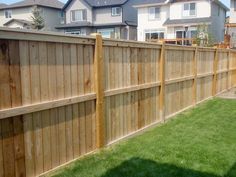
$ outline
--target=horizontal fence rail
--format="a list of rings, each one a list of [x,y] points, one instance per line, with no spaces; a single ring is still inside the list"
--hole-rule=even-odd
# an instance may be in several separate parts
[[[45,33],[30,31],[24,31],[0,28],[0,177],[24,176],[29,177],[37,176],[74,160],[97,149],[111,144],[146,128],[167,120],[174,115],[235,86],[236,82],[236,52],[233,50],[177,46],[171,45],[160,45],[152,43],[104,39],[98,34],[91,37],[78,37],[70,35],[64,35],[57,33]]]

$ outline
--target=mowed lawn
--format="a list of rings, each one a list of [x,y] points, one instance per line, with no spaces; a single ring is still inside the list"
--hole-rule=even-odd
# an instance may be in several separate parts
[[[92,155],[87,156],[76,162],[50,175],[57,177],[236,177],[236,100],[232,100],[214,99],[202,104],[196,108],[179,115],[165,124],[161,125],[133,138],[121,142]]]

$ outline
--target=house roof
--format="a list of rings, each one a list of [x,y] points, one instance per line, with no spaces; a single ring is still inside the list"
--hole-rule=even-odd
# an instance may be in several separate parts
[[[227,11],[231,10],[219,0],[211,0],[223,8]]]
[[[93,24],[89,22],[80,22],[72,23],[61,25],[55,28],[58,29],[74,28],[89,27],[106,27],[121,26],[137,26],[137,24],[133,22],[127,21],[123,22],[125,23],[115,23],[99,24]]]
[[[101,7],[112,6],[121,5],[125,4],[128,0],[83,0],[92,7]],[[62,8],[65,9],[66,9],[73,0],[68,0],[64,7]]]
[[[211,18],[209,17],[207,18],[199,18],[183,19],[176,19],[172,20],[168,19],[165,21],[163,25],[166,26],[175,26],[179,25],[183,26],[181,25],[194,24],[209,23],[211,22]]]
[[[151,5],[158,4],[163,5],[161,4],[168,3],[174,3],[179,0],[135,0],[134,8],[135,7],[139,7]],[[219,0],[212,0],[210,1],[214,2],[219,5],[227,11],[230,9]],[[181,0],[181,1],[185,2],[183,1],[189,1],[187,0]]]
[[[3,7],[7,6],[7,4],[1,3],[0,4],[0,8],[5,8]]]
[[[70,28],[81,27],[88,27],[92,26],[92,23],[84,21],[85,22],[77,22],[65,24],[55,27],[58,29]]]
[[[0,6],[0,9],[6,9],[15,8],[24,7],[37,5],[42,6],[54,8],[59,9],[63,9],[61,8],[65,5],[63,3],[57,0],[24,0],[22,1],[8,5],[2,6]]]
[[[134,5],[134,7],[144,6],[156,4],[160,4],[161,5],[165,3],[169,2],[169,0],[135,0]]]
[[[4,24],[2,25],[6,26],[15,21],[16,22],[20,23],[24,25],[30,25],[33,23],[31,22],[26,20],[18,19],[12,19],[10,20]]]

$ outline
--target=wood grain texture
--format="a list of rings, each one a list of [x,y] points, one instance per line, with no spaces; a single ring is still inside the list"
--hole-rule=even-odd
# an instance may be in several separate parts
[[[11,31],[3,30],[8,37],[0,35],[0,152],[0,177],[12,176],[31,177],[39,175],[78,158],[99,148],[113,143],[164,120],[211,97],[213,92],[217,94],[236,85],[236,52],[227,50],[217,50],[216,56],[216,49],[187,47],[154,44],[130,41],[120,41],[104,39],[100,36],[88,38],[80,38],[69,36],[37,33],[28,33],[24,34],[18,31]],[[12,37],[8,34],[17,35]],[[26,38],[22,39],[25,34]]]
[[[104,60],[103,55],[102,40],[102,36],[100,35],[96,35],[96,41],[95,48],[94,61],[95,71],[94,69],[95,82],[95,86],[97,98],[96,103],[96,134],[97,132],[96,138],[97,142],[96,143],[96,147],[99,148],[103,147],[105,142],[105,137],[104,122],[105,124],[104,117],[104,73]]]

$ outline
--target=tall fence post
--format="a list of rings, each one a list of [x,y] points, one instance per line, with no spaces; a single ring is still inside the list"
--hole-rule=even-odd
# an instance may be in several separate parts
[[[218,49],[216,49],[214,58],[213,71],[213,81],[212,92],[212,96],[215,96],[217,92],[217,77],[218,63]]]
[[[99,34],[94,34],[92,35],[96,36],[95,48],[94,61],[95,81],[96,101],[96,144],[97,148],[99,148],[103,147],[105,143],[104,138],[105,140],[104,121],[104,75],[104,70],[103,51],[103,47],[102,36]]]
[[[194,77],[193,84],[193,105],[196,105],[197,101],[197,59],[198,49],[196,46],[194,54],[193,67],[193,73]]]
[[[162,122],[165,122],[165,43],[162,44],[162,45],[160,57],[160,74],[159,72],[161,85],[160,88],[160,120],[161,118]]]

